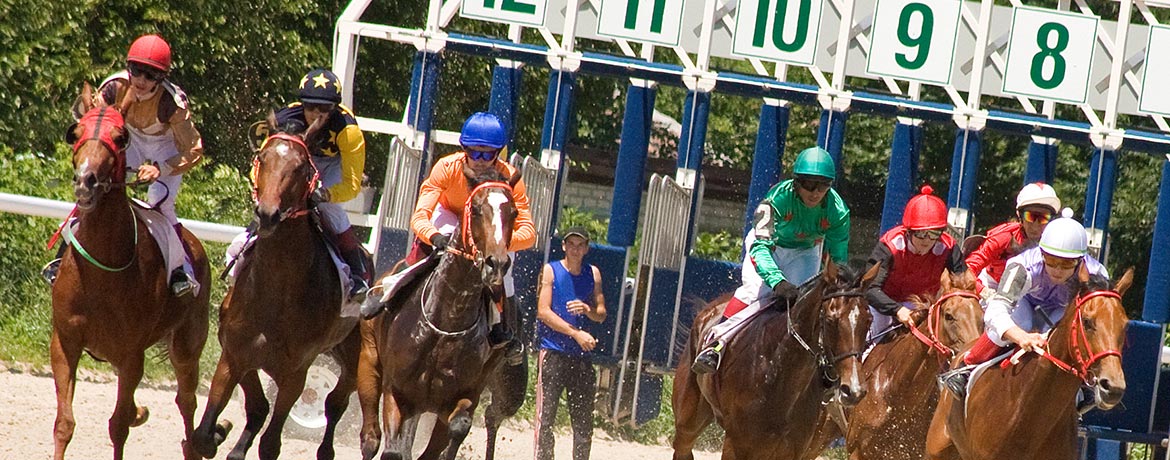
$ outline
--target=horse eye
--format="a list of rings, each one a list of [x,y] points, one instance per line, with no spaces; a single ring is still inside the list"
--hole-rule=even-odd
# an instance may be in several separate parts
[[[1085,329],[1089,331],[1094,331],[1096,330],[1095,321],[1091,319],[1083,319],[1082,322]]]
[[[957,319],[956,318],[953,314],[949,313],[946,313],[944,316],[947,321],[954,321]]]

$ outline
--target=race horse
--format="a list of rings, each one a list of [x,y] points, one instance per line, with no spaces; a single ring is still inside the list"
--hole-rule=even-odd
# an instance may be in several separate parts
[[[865,395],[860,380],[860,358],[871,319],[864,293],[877,272],[875,268],[859,278],[829,262],[824,271],[802,289],[797,301],[786,311],[780,311],[778,301],[749,322],[727,346],[721,367],[713,374],[697,375],[691,372],[691,360],[702,347],[705,333],[722,312],[726,301],[722,298],[711,303],[696,316],[688,341],[675,373],[672,402],[675,417],[674,460],[692,460],[694,441],[713,418],[724,428],[723,458],[742,460],[765,459],[800,459],[813,439],[826,395],[833,394],[847,404],[854,404]]]
[[[382,442],[382,429],[377,420],[379,398],[382,405],[382,423],[388,434],[381,459],[410,459],[417,419],[423,413],[434,413],[437,420],[421,459],[454,458],[471,425],[471,419],[484,388],[502,360],[501,352],[490,350],[487,340],[488,310],[503,300],[503,277],[511,265],[507,251],[517,213],[510,188],[519,180],[519,173],[506,181],[493,169],[482,175],[465,168],[472,190],[450,247],[431,255],[438,265],[389,298],[370,296],[366,302],[381,302],[387,312],[362,324],[363,342],[359,374],[359,399],[362,405],[363,425],[360,434],[363,459],[368,460],[376,455]],[[508,411],[490,414],[496,421]]]
[[[939,397],[937,377],[940,372],[947,370],[957,350],[978,337],[983,331],[983,311],[977,294],[975,280],[969,271],[955,275],[944,270],[940,276],[940,290],[938,294],[925,297],[912,297],[914,325],[909,329],[900,327],[872,347],[862,363],[863,386],[866,397],[844,413],[845,427],[838,426],[841,420],[832,420],[827,415],[822,417],[820,439],[806,456],[806,460],[815,459],[831,441],[845,433],[847,450],[851,460],[920,460],[927,430]]]
[[[1132,284],[1133,268],[1128,269],[1113,287],[1105,277],[1089,274],[1082,263],[1077,275],[1075,294],[1063,316],[1049,333],[1046,349],[1042,355],[1026,356],[1015,365],[1016,356],[990,368],[971,384],[965,401],[959,400],[948,390],[944,390],[930,426],[924,456],[932,460],[950,459],[985,460],[1010,458],[1024,460],[1076,459],[1078,415],[1075,406],[1075,398],[1082,384],[1094,390],[1098,408],[1109,410],[1121,402],[1126,386],[1120,350],[1125,340],[1128,320],[1120,298]]]
[[[184,425],[186,439],[191,439],[199,374],[198,361],[207,338],[210,288],[210,268],[202,244],[184,228],[182,238],[201,288],[195,295],[173,297],[169,284],[169,272],[162,252],[126,193],[126,149],[128,138],[122,115],[114,107],[93,107],[92,88],[86,83],[80,98],[81,121],[69,129],[65,138],[73,147],[76,231],[68,221],[62,226],[67,246],[52,292],[52,327],[50,354],[57,399],[57,414],[54,424],[54,459],[61,460],[74,432],[75,420],[72,409],[78,363],[83,351],[112,365],[118,377],[117,402],[108,426],[115,459],[122,459],[130,427],[146,422],[149,411],[135,404],[134,393],[143,376],[146,349],[161,342],[176,373],[178,392],[176,400]],[[198,458],[185,440],[182,444],[185,460]]]
[[[356,386],[355,376],[360,345],[356,304],[351,315],[343,315],[346,291],[326,239],[329,232],[322,228],[308,201],[318,183],[316,169],[311,160],[309,146],[323,127],[320,119],[301,134],[283,133],[270,113],[268,120],[271,133],[253,160],[255,241],[237,263],[235,280],[221,304],[219,337],[222,353],[213,376],[204,413],[193,439],[198,452],[206,458],[214,457],[219,443],[231,427],[229,423],[216,424],[237,384],[244,391],[246,422],[239,439],[227,459],[243,459],[271,410],[257,371],[262,370],[271,377],[278,388],[270,422],[259,442],[259,459],[276,459],[280,454],[282,429],[290,410],[304,389],[308,369],[319,354],[329,352],[342,368],[336,385],[325,399],[326,428],[317,455],[318,459],[334,459],[333,438],[338,423]]]

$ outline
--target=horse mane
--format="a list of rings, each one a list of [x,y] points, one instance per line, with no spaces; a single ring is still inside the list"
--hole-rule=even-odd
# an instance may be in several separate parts
[[[1077,293],[1078,297],[1093,292],[1107,290],[1113,290],[1115,286],[1115,282],[1103,275],[1090,273],[1089,278],[1087,282],[1081,282],[1074,274],[1072,291]]]
[[[470,188],[474,188],[484,183],[493,182],[499,182],[506,183],[507,179],[503,174],[494,167],[484,171],[477,173],[473,171],[468,167],[466,176],[468,180],[468,184]]]

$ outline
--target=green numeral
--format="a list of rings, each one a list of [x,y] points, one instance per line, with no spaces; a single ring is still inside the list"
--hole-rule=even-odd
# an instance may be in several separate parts
[[[799,0],[796,35],[790,43],[784,41],[783,36],[785,21],[789,0],[777,0],[773,23],[772,42],[780,51],[793,52],[800,50],[804,45],[807,39],[807,33],[809,25],[809,15],[811,7],[811,0]],[[755,31],[753,39],[753,46],[762,48],[765,39],[770,0],[760,0],[757,11]]]
[[[929,54],[933,29],[933,11],[926,5],[919,3],[910,3],[902,10],[899,20],[897,36],[901,44],[907,47],[918,48],[913,60],[908,58],[908,54],[902,53],[895,53],[895,61],[902,67],[909,70],[915,70],[921,68],[925,63]],[[922,15],[921,29],[916,37],[912,37],[909,32],[909,23],[914,12]]]
[[[651,21],[651,31],[655,33],[661,33],[662,29],[663,19],[666,0],[655,0],[653,10]],[[639,0],[628,0],[624,25],[624,28],[628,30],[635,30],[636,28]]]
[[[1065,77],[1067,61],[1060,53],[1067,48],[1069,39],[1069,31],[1065,26],[1059,23],[1046,23],[1038,29],[1037,40],[1040,50],[1033,58],[1030,72],[1033,83],[1038,87],[1044,89],[1052,89],[1060,85]],[[1052,58],[1053,66],[1051,77],[1044,78],[1043,71],[1044,63],[1048,58]],[[1049,42],[1052,32],[1056,32],[1056,42],[1054,46],[1049,47]]]

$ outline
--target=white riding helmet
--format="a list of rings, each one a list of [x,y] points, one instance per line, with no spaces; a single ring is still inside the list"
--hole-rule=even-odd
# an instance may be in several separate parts
[[[1041,182],[1036,182],[1025,185],[1018,194],[1016,200],[1016,209],[1031,205],[1042,205],[1050,208],[1054,213],[1061,208],[1061,202],[1052,186]]]
[[[1083,225],[1072,218],[1073,213],[1071,209],[1066,208],[1061,212],[1061,217],[1050,221],[1044,230],[1040,240],[1039,246],[1043,252],[1053,256],[1070,259],[1078,258],[1085,255],[1088,247],[1088,239],[1086,231]]]

